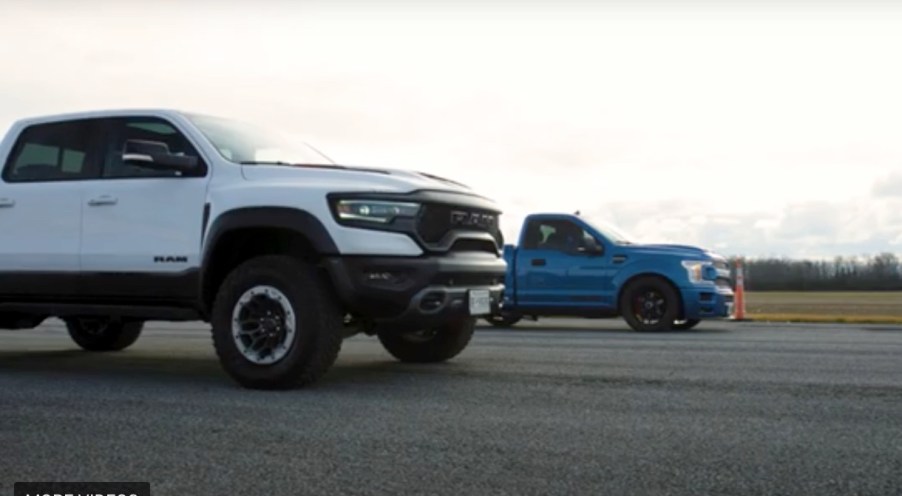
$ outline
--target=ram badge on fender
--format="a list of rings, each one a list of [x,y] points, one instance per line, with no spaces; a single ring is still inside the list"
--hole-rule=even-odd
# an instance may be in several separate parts
[[[63,318],[75,343],[90,351],[122,350],[136,341],[146,320],[201,320],[211,323],[215,348],[225,370],[241,385],[257,388],[302,386],[320,378],[335,361],[343,338],[361,331],[376,336],[397,359],[416,363],[451,359],[468,345],[476,317],[488,315],[500,301],[505,270],[497,204],[455,182],[423,173],[339,166],[310,147],[240,122],[169,110],[101,111],[25,119],[15,123],[0,144],[3,167],[0,195],[0,328],[33,328],[49,317]]]

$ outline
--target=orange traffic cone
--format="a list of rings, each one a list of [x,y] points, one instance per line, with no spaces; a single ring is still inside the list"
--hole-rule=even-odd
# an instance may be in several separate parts
[[[732,320],[737,321],[742,321],[747,320],[745,316],[744,282],[744,277],[742,263],[739,261],[736,262],[736,285],[734,293],[734,300]]]

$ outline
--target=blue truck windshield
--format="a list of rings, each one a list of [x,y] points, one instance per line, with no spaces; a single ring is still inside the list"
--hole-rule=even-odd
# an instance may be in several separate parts
[[[585,220],[586,223],[600,234],[615,244],[634,244],[630,241],[631,237],[619,229],[607,223],[595,220]]]

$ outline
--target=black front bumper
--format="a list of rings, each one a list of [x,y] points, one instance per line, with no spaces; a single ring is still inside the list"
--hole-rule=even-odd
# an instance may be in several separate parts
[[[449,254],[441,257],[333,257],[325,260],[325,266],[341,301],[350,314],[376,322],[415,327],[441,323],[449,318],[472,315],[469,308],[469,290],[488,290],[491,298],[490,310],[495,310],[501,302],[506,266],[503,259],[489,254]]]

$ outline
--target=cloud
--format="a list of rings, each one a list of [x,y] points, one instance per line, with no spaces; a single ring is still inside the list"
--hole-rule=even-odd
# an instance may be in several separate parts
[[[849,256],[898,251],[902,238],[902,218],[890,214],[902,207],[902,201],[873,201],[864,197],[840,202],[803,202],[791,204],[780,210],[722,214],[701,202],[678,200],[643,202],[620,202],[586,213],[586,218],[599,218],[617,225],[641,242],[655,242],[689,244],[715,249],[723,254],[756,257],[775,256],[829,258],[839,255]]]
[[[828,240],[836,236],[839,222],[842,217],[844,210],[842,205],[826,202],[811,202],[789,205],[783,210],[783,217],[774,231],[775,235],[785,239],[799,239]]]
[[[897,197],[902,198],[902,173],[896,172],[880,178],[874,185],[872,190],[875,197]]]
[[[217,2],[106,2],[75,5],[18,1],[7,6],[0,21],[0,61],[7,70],[0,80],[0,124],[22,116],[99,107],[168,106],[251,120],[313,138],[315,146],[342,163],[420,169],[455,178],[500,201],[508,240],[516,237],[523,217],[537,211],[581,212],[610,221],[643,240],[697,244],[734,254],[794,256],[871,253],[898,247],[902,226],[902,173],[888,174],[902,159],[902,126],[894,116],[902,112],[902,69],[891,61],[902,37],[898,21],[886,18],[825,19],[817,24],[743,17],[597,15],[549,6],[544,14],[504,6],[479,11],[449,3],[420,9],[346,8],[295,2]]]

